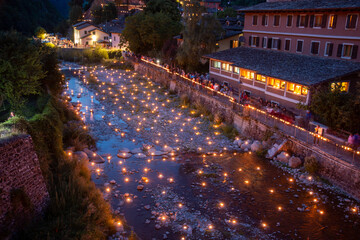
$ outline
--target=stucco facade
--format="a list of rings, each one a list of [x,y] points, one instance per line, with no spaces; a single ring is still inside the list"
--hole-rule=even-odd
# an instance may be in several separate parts
[[[264,10],[246,12],[244,29],[245,45],[260,48],[267,48],[275,50],[307,55],[360,62],[359,48],[360,42],[360,24],[359,20],[360,10],[354,9],[345,9],[323,10],[316,9],[302,10],[295,9],[293,10],[280,11],[274,10],[272,11],[264,9]]]

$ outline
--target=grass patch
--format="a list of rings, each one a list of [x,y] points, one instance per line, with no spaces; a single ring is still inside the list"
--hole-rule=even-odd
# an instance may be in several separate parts
[[[234,126],[228,124],[222,123],[220,127],[221,130],[224,135],[230,139],[235,139],[235,137],[239,134],[237,130]]]

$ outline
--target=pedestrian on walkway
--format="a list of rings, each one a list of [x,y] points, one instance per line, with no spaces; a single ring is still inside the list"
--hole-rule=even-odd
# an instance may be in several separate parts
[[[322,132],[322,128],[318,125],[315,127],[314,134],[315,132],[314,139],[314,144],[319,144],[319,139]]]

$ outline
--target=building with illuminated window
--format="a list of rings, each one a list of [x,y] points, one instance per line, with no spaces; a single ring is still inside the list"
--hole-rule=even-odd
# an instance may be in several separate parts
[[[108,46],[110,43],[110,35],[106,32],[98,27],[88,22],[81,22],[74,25],[73,24],[74,36],[74,42],[76,46],[81,47],[93,47],[99,45],[104,46]]]
[[[209,70],[210,78],[214,78],[218,82],[223,83],[232,87],[236,95],[244,91],[250,96],[273,102],[285,107],[295,113],[302,113],[296,106],[300,103],[305,105],[309,104],[311,97],[311,91],[316,89],[317,86],[329,84],[333,89],[338,84],[343,92],[354,90],[355,83],[360,81],[360,64],[355,62],[331,59],[327,59],[278,51],[266,50],[247,47],[239,47],[217,52],[204,56],[210,60]]]
[[[221,83],[232,86],[236,97],[244,91],[249,96],[277,103],[298,114],[303,113],[297,107],[299,103],[307,105],[311,100],[311,94],[317,86],[326,85],[332,88],[339,86],[342,92],[354,91],[356,82],[360,82],[360,59],[358,55],[360,40],[360,25],[358,21],[360,10],[360,0],[296,0],[288,1],[268,0],[268,1],[242,10],[245,14],[244,28],[243,30],[245,45],[240,47],[214,53],[204,56],[210,60],[209,72],[210,77]]]
[[[360,40],[360,24],[359,20],[360,8],[360,0],[305,0],[285,1],[269,0],[266,2],[239,10],[245,13],[245,17],[244,36],[246,40],[246,45],[256,48],[261,48],[313,56],[320,56],[325,58],[342,59],[352,61],[360,62],[359,50]]]

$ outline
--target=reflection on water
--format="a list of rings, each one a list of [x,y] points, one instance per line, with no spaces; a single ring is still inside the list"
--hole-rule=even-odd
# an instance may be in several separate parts
[[[354,201],[328,190],[318,187],[312,179],[307,179],[308,184],[299,183],[297,179],[286,173],[266,160],[249,153],[227,153],[220,156],[205,156],[190,154],[185,154],[177,157],[175,161],[171,159],[164,160],[160,157],[156,157],[120,159],[116,157],[119,149],[125,147],[131,149],[138,148],[147,142],[142,139],[141,133],[134,132],[120,116],[112,113],[117,108],[98,101],[95,94],[83,85],[76,75],[64,70],[65,76],[70,77],[69,84],[69,89],[73,94],[73,101],[82,103],[82,109],[84,120],[89,126],[91,132],[97,140],[97,148],[100,155],[110,154],[111,158],[103,164],[91,165],[93,180],[102,191],[105,183],[115,179],[117,185],[110,191],[114,192],[110,201],[113,208],[124,214],[128,223],[133,226],[136,233],[143,239],[162,238],[165,233],[169,239],[179,239],[183,235],[173,232],[171,226],[155,230],[153,221],[146,223],[152,216],[151,211],[145,209],[146,204],[153,207],[160,198],[154,195],[159,189],[163,192],[171,192],[172,196],[180,196],[183,205],[188,208],[189,219],[198,211],[201,216],[207,216],[218,230],[232,232],[230,236],[243,235],[266,239],[359,239],[360,233],[358,212],[353,211]],[[102,119],[105,115],[121,130],[128,133],[129,137],[124,138],[112,130]],[[118,196],[125,193],[134,194],[131,202],[123,202]],[[137,187],[144,176],[149,180],[143,191],[138,191]],[[234,227],[226,223],[226,219],[233,219]],[[94,170],[98,168],[102,170],[98,173]],[[174,183],[169,183],[169,178],[173,179]]]

